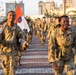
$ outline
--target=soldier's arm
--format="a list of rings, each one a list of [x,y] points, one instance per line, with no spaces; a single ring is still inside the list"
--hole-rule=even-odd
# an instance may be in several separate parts
[[[52,32],[51,28],[52,30],[52,26],[51,25],[48,29],[47,39],[48,38],[50,37],[51,30]]]
[[[18,27],[17,28],[17,33],[18,41],[21,43],[22,49],[26,49],[28,47],[28,43],[23,39],[23,35],[24,36],[21,29]]]
[[[76,31],[74,29],[74,33],[73,31],[74,35],[74,39],[73,40],[72,48],[75,54],[76,54]]]
[[[55,32],[52,31],[50,35],[50,37],[49,44],[48,44],[50,47],[50,60],[51,58],[50,62],[54,62],[55,58],[55,51],[56,47],[55,40]]]
[[[22,38],[23,38],[23,36],[21,28],[18,26],[17,27],[17,34],[16,32],[17,36],[17,37]]]

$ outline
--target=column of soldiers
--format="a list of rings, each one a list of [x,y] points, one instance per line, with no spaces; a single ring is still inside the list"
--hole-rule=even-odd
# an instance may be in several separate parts
[[[70,21],[68,16],[64,15],[59,17],[54,17],[53,16],[52,21],[48,19],[46,21],[46,19],[44,16],[42,19],[38,18],[33,22],[30,18],[26,18],[26,20],[30,28],[30,32],[27,32],[27,30],[22,31],[15,23],[14,25],[14,22],[16,15],[14,11],[9,11],[7,14],[7,20],[4,24],[2,30],[0,32],[0,57],[1,65],[4,70],[4,75],[15,75],[15,69],[17,65],[20,65],[20,61],[22,52],[28,47],[28,44],[27,43],[22,43],[18,40],[23,39],[22,42],[24,42],[25,39],[28,43],[31,43],[33,35],[33,31],[35,35],[41,40],[42,44],[44,44],[47,37],[48,39],[48,60],[51,65],[52,63],[52,67],[54,70],[55,75],[61,75],[63,74],[63,70],[66,69],[66,74],[69,75],[75,75],[76,71],[75,73],[76,59],[75,60],[76,56],[76,25],[72,25],[76,23],[70,22],[68,21]]]
[[[68,75],[75,75],[75,67],[76,61],[72,58],[74,58],[74,55],[76,58],[75,53],[75,40],[76,36],[74,34],[76,33],[75,30],[76,27],[70,25],[73,25],[69,23],[69,17],[65,15],[64,16],[58,17],[53,17],[52,21],[51,23],[45,20],[45,17],[42,18],[42,20],[39,18],[35,20],[32,26],[33,31],[34,31],[36,36],[39,37],[39,38],[43,44],[45,41],[47,35],[48,41],[48,59],[49,63],[53,62],[52,64],[53,70],[54,68],[55,75],[62,75],[64,68],[65,66],[67,74]],[[75,61],[75,65],[74,62],[74,60]],[[48,35],[47,33],[48,31]]]
[[[64,68],[65,66],[67,75],[75,75],[75,66],[73,58],[74,58],[75,54],[75,39],[76,37],[75,32],[76,34],[75,29],[75,27],[69,26],[72,24],[69,24],[69,17],[65,15],[64,16],[58,17],[53,17],[53,18],[51,23],[45,20],[45,17],[42,18],[42,20],[39,18],[35,20],[33,26],[33,30],[35,31],[35,35],[40,38],[41,42],[42,40],[42,43],[44,43],[43,39],[46,38],[46,36],[47,34],[48,41],[48,60],[50,64],[52,61],[52,66],[54,70],[55,74],[56,75],[62,75]],[[47,31],[48,32],[48,36],[47,33]],[[45,37],[44,35],[46,33]],[[44,36],[44,38],[42,37]]]
[[[49,26],[48,22],[47,22],[45,17],[44,16],[41,20],[40,18],[35,19],[34,24],[34,34],[40,39],[42,44],[44,44],[46,39],[47,32],[48,28],[48,24]]]

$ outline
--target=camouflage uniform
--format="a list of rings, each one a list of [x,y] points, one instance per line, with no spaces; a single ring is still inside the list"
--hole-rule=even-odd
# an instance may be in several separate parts
[[[74,63],[76,68],[76,52],[75,52],[75,56],[74,56]],[[73,31],[75,31],[76,34],[76,26],[73,25],[71,27],[73,29]],[[76,47],[76,46],[75,47]],[[75,49],[76,49],[76,48]]]
[[[41,26],[41,37],[40,37],[42,44],[44,44],[46,39],[46,36],[48,28],[48,23],[45,22],[47,21],[42,21]]]
[[[60,26],[59,28],[58,26],[58,28],[52,31],[50,37],[50,53],[51,51],[50,58],[51,59],[50,62],[58,61],[57,62],[58,68],[59,69],[55,70],[54,69],[55,75],[62,75],[64,68],[65,67],[67,75],[75,75],[75,71],[74,58],[73,60],[75,53],[75,43],[76,43],[74,39],[76,38],[75,32],[70,28],[67,28],[69,29],[65,32],[62,31]],[[53,61],[51,58],[52,56],[54,59]]]
[[[34,22],[33,29],[34,31],[34,35],[37,36],[37,19],[35,19]]]
[[[4,75],[15,75],[15,69],[18,63],[18,59],[19,61],[18,56],[18,52],[20,48],[18,48],[22,46],[21,45],[19,42],[19,39],[23,37],[22,35],[22,31],[21,30],[18,26],[14,24],[14,26],[12,28],[7,25],[7,22],[6,25],[5,24],[4,29],[2,33],[2,39],[0,43],[2,44],[0,44],[1,50],[1,57],[2,63],[2,67],[4,70]]]
[[[37,23],[37,35],[40,40],[41,37],[41,20],[42,19],[38,18]]]

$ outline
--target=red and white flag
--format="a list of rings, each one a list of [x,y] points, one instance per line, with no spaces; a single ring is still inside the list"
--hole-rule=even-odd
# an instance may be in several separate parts
[[[18,26],[23,30],[23,29],[27,29],[28,33],[30,30],[30,29],[26,21],[22,12],[22,10],[20,4],[19,4],[15,10],[16,16],[16,18],[14,22],[17,23]]]

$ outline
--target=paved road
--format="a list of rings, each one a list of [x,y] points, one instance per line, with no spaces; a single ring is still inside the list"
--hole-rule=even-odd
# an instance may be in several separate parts
[[[46,42],[44,45],[42,45],[40,40],[36,37],[34,36],[32,40],[32,44],[31,42],[29,49],[27,49],[27,51],[23,53],[22,54],[21,63],[22,65],[18,67],[17,66],[16,75],[54,75],[53,72],[52,67],[51,69],[51,65],[49,65],[47,58],[47,39]],[[0,69],[0,75],[3,75],[3,71],[4,70]]]

